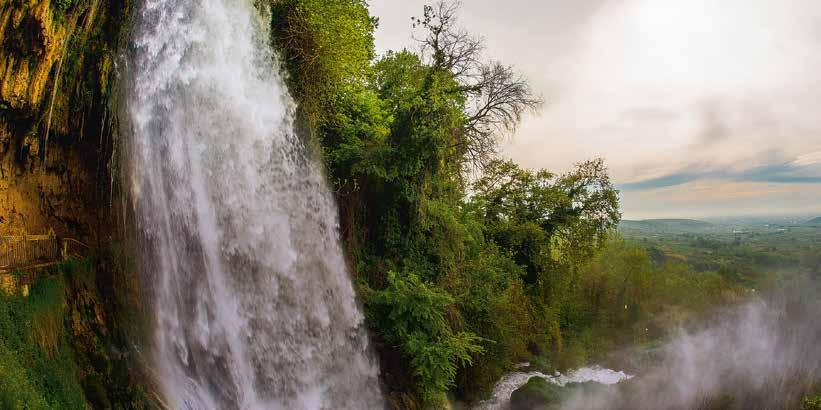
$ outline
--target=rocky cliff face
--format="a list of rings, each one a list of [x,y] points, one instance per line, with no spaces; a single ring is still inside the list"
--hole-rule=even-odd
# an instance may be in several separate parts
[[[53,229],[58,233],[94,242],[104,239],[112,233],[117,186],[115,178],[118,164],[116,116],[112,114],[118,47],[123,45],[131,9],[131,0],[1,0],[0,5],[0,235],[43,232]]]
[[[42,271],[26,272],[27,277],[39,277],[25,297],[15,293],[0,295],[0,311],[13,312],[0,337],[0,350],[6,353],[0,367],[17,371],[0,373],[0,395],[6,402],[35,406],[45,402],[51,408],[79,408],[76,403],[85,403],[87,408],[152,408],[140,369],[134,347],[148,332],[140,325],[146,316],[140,309],[144,305],[138,276],[123,241],[119,185],[119,138],[115,112],[118,60],[126,43],[132,0],[0,0],[0,235],[39,234],[54,230],[56,234],[76,238],[91,245],[86,259],[72,260]],[[49,320],[16,321],[20,316],[20,306],[40,306],[50,300],[41,290],[50,288],[54,313]],[[32,337],[39,342],[17,345],[12,342]],[[56,350],[72,353],[63,360],[50,352]],[[51,335],[47,344],[39,343],[42,335]]]

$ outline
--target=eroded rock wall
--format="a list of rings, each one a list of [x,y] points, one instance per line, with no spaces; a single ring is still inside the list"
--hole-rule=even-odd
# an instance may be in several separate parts
[[[131,9],[131,0],[0,0],[0,235],[27,233],[43,233],[53,229],[56,233],[96,243],[106,239],[116,230],[118,153],[116,116],[111,113],[116,104],[114,87],[119,49],[123,45]]]

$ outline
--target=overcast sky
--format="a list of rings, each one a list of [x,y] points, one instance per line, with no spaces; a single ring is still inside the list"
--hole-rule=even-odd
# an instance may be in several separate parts
[[[624,218],[697,217],[754,214],[821,214],[821,0],[464,0],[461,9],[461,26],[486,39],[488,57],[513,66],[526,76],[547,102],[539,114],[526,118],[514,138],[505,144],[504,154],[527,167],[563,171],[585,158],[604,157],[621,192]],[[424,0],[371,0],[371,12],[381,20],[376,35],[377,51],[416,47],[412,38],[411,16],[420,16]]]

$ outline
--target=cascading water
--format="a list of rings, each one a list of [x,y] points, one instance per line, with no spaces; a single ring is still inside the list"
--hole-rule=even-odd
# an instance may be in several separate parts
[[[155,321],[155,368],[164,394],[173,408],[265,409],[378,408],[382,406],[377,366],[369,352],[367,337],[337,238],[338,225],[335,205],[316,161],[312,161],[293,129],[293,103],[275,67],[262,22],[248,0],[145,0],[137,19],[128,87],[126,118],[132,129],[130,175],[139,231],[142,237],[142,270],[150,282]]]

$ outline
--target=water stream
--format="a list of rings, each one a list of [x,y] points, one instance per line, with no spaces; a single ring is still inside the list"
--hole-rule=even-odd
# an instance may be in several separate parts
[[[149,284],[154,317],[154,368],[169,405],[174,408],[203,409],[350,409],[381,408],[382,400],[378,384],[378,366],[372,355],[338,239],[337,211],[318,162],[311,158],[294,130],[294,104],[276,68],[264,24],[248,0],[145,0],[138,14],[129,63],[126,121],[131,127],[129,171],[141,246],[141,269]]]

